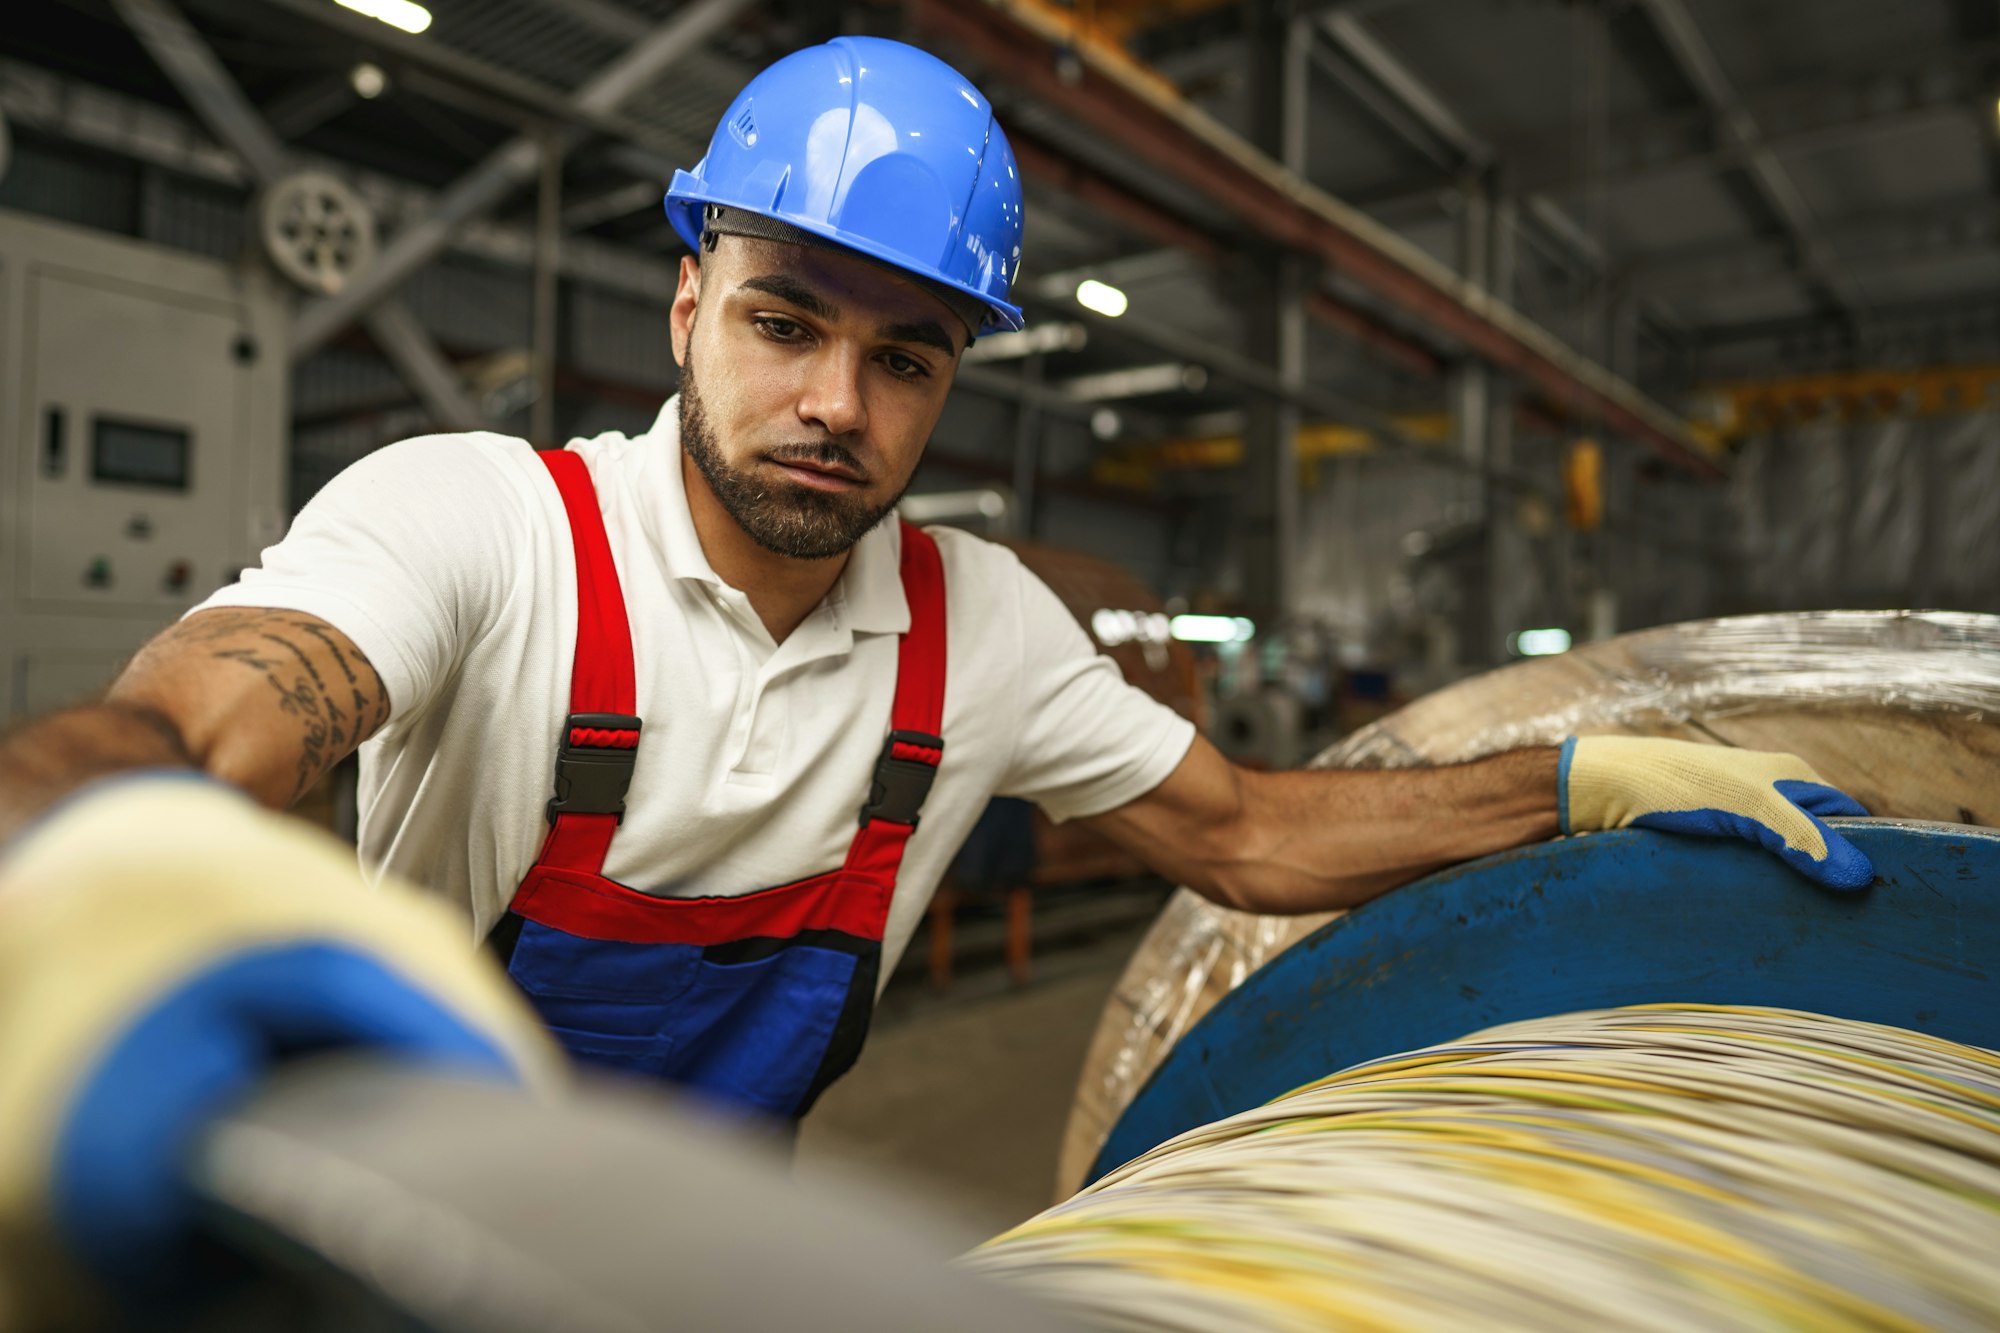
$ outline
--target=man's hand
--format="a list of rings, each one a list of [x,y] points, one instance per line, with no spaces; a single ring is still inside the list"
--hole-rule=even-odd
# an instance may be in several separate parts
[[[1570,833],[1630,826],[1705,836],[1734,836],[1759,843],[1805,876],[1830,889],[1856,889],[1871,884],[1875,872],[1865,856],[1823,822],[1823,817],[1862,816],[1869,813],[1795,756],[1667,740],[1626,737],[1571,737],[1563,747],[1559,770],[1562,832]]]
[[[349,849],[300,822],[263,812],[234,790],[193,774],[115,778],[87,789],[22,834],[0,861],[0,1326],[31,1326],[79,1303],[94,1288],[132,1293],[173,1270],[192,1218],[180,1166],[210,1119],[285,1059],[337,1047],[364,1046],[426,1064],[460,1066],[539,1084],[556,1077],[558,1059],[520,995],[474,951],[467,923],[440,903],[396,886],[364,883]]]

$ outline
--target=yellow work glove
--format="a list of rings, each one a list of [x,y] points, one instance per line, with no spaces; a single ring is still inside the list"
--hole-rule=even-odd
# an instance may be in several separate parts
[[[399,886],[366,884],[348,848],[300,821],[267,813],[233,790],[197,776],[149,774],[99,783],[58,808],[0,852],[0,1328],[19,1329],[63,1319],[71,1327],[99,1300],[149,1305],[180,1295],[194,1204],[181,1171],[204,1126],[287,1057],[343,1046],[373,1047],[421,1062],[489,1071],[496,1077],[553,1086],[560,1060],[517,991],[473,950],[466,923],[447,907]]]
[[[1734,836],[1758,843],[1805,876],[1830,889],[1857,889],[1870,884],[1875,876],[1868,858],[1825,823],[1823,817],[1865,816],[1869,811],[1833,787],[1797,756],[1669,740],[1615,736],[1570,738],[1562,746],[1558,781],[1561,830],[1564,834],[1631,826],[1704,836]]]

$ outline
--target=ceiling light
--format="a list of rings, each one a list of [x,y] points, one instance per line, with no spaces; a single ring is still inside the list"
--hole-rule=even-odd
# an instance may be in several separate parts
[[[1086,279],[1077,286],[1075,294],[1077,300],[1084,308],[1108,317],[1121,317],[1128,309],[1128,300],[1124,292],[1117,288],[1094,279]]]
[[[1536,656],[1555,655],[1565,652],[1571,647],[1572,637],[1567,630],[1559,628],[1523,630],[1514,637],[1514,651],[1522,656]]]
[[[1199,391],[1207,382],[1206,372],[1200,367],[1173,362],[1090,374],[1065,380],[1058,386],[1065,395],[1081,401],[1098,401],[1186,391]]]
[[[433,21],[430,11],[410,0],[335,0],[342,6],[413,34],[424,32]]]
[[[1255,633],[1253,621],[1245,618],[1208,615],[1183,614],[1172,617],[1169,630],[1175,639],[1188,642],[1226,643],[1248,641]]]
[[[364,62],[354,66],[350,72],[349,81],[355,93],[364,100],[372,100],[380,96],[386,89],[388,80],[385,72],[373,63]]]

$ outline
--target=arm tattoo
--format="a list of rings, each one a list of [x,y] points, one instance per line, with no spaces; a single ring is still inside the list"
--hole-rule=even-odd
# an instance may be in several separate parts
[[[306,618],[261,612],[232,623],[201,627],[189,641],[207,644],[233,643],[213,648],[209,655],[216,660],[233,662],[259,673],[274,692],[279,710],[299,724],[300,748],[291,800],[297,801],[329,767],[386,720],[389,709],[386,691],[372,665],[357,651],[350,655],[322,623]],[[329,659],[343,679],[331,687],[315,658]],[[368,674],[366,688],[356,664]]]

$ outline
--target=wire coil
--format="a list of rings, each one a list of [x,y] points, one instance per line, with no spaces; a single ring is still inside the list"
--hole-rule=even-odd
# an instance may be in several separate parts
[[[1157,1330],[1688,1328],[1989,1329],[2000,1326],[2000,1054],[1899,1029],[1782,1010],[1663,1004],[1521,1022],[1339,1072],[1254,1110],[1178,1136],[968,1256],[965,1263],[1105,1328]]]

